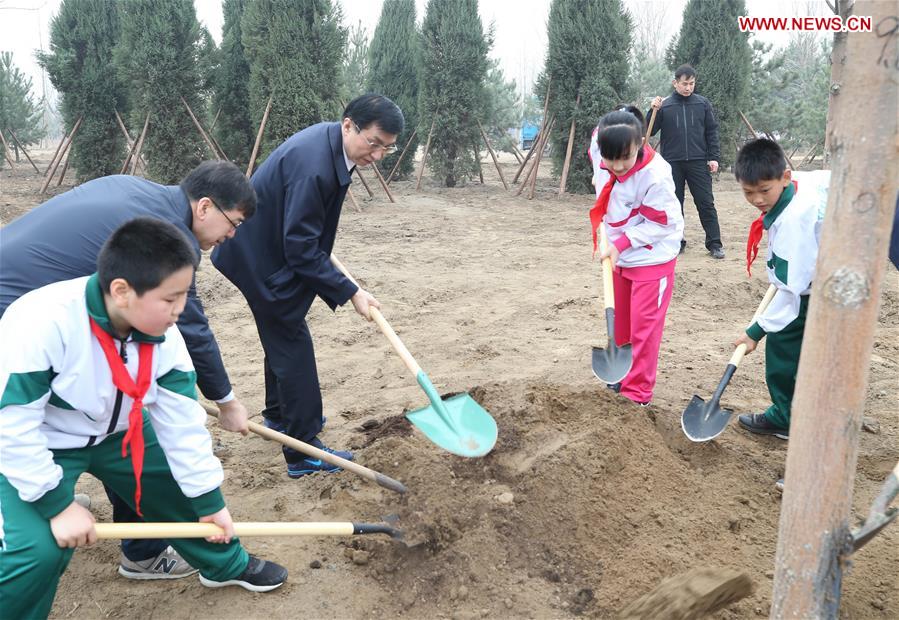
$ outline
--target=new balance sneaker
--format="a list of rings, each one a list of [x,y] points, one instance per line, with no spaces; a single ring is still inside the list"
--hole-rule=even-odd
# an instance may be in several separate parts
[[[316,458],[310,456],[298,462],[294,463],[288,463],[288,477],[296,479],[305,475],[320,472],[333,473],[341,470],[341,468],[337,466]],[[309,442],[310,445],[347,460],[353,460],[353,452],[336,450],[327,447],[316,437]]]
[[[764,413],[753,413],[751,414],[743,414],[739,415],[738,420],[739,424],[748,431],[758,434],[771,435],[784,440],[788,440],[789,436],[789,428],[778,427],[769,421]]]
[[[723,247],[713,247],[709,252],[712,257],[716,259],[725,259],[725,252]]]
[[[775,488],[778,492],[782,494],[784,492],[785,482],[783,478],[777,480],[775,484]]]
[[[260,559],[250,554],[248,566],[240,575],[230,580],[218,582],[206,578],[201,574],[198,579],[205,587],[218,588],[232,585],[236,585],[254,592],[266,592],[281,586],[287,578],[288,572],[285,568],[273,562]]]
[[[609,389],[617,393],[620,393],[621,387],[621,382],[618,382],[614,383],[607,383],[606,386]]]
[[[142,580],[174,579],[185,577],[196,573],[198,569],[192,567],[169,545],[156,557],[141,561],[131,561],[122,554],[118,573],[124,577],[131,579]]]

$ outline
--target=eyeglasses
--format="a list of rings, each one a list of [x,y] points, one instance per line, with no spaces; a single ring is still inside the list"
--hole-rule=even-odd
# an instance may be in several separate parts
[[[382,150],[389,155],[397,152],[398,148],[395,144],[385,145],[369,140],[362,132],[362,131],[354,120],[353,124],[356,130],[373,151]]]
[[[240,220],[236,222],[229,217],[226,213],[224,209],[223,209],[213,200],[207,196],[207,198],[221,213],[229,222],[234,229],[237,229],[242,223],[243,225],[244,220]]]

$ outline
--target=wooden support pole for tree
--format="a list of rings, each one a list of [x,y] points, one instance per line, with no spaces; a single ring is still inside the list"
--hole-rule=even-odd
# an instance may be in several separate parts
[[[579,107],[580,97],[580,93],[578,93],[570,127],[567,146],[560,183],[559,196],[565,193],[573,149],[576,124],[576,117]]]
[[[525,187],[529,186],[532,178],[535,178],[538,158],[542,156],[542,151],[545,145],[545,138],[549,135],[549,131],[555,119],[553,117],[550,122],[538,136],[536,140],[534,152],[538,154],[538,156],[533,158],[533,161],[515,195],[520,195]]]
[[[477,123],[481,134],[496,168],[505,190],[510,189],[505,179],[497,158],[490,143],[487,135],[482,126],[481,122],[478,119]]]
[[[62,170],[55,187],[60,187],[66,175],[69,164],[72,149],[70,147],[65,150],[64,156],[64,160]]]
[[[541,126],[536,137],[534,142],[528,155],[522,163],[513,180],[513,184],[517,183],[522,171],[530,158],[533,154],[542,134],[543,134],[548,124],[548,106],[552,79],[550,75],[547,85],[547,91],[545,97]],[[525,182],[527,182],[527,176]]]
[[[356,211],[360,213],[363,212],[353,193],[350,188],[347,188],[347,194]]]
[[[899,50],[895,36],[848,33],[843,89],[854,96],[831,99],[833,122],[828,128],[833,151],[830,189],[794,395],[770,618],[835,618],[839,615],[840,587],[852,548],[850,524],[858,444],[881,292],[897,190],[895,172],[898,167],[896,102],[899,98],[896,75]],[[856,14],[872,16],[873,32],[893,33],[897,19],[895,3],[861,0],[855,3]],[[846,239],[865,239],[863,244],[847,244]],[[870,119],[879,119],[875,128]]]
[[[23,153],[29,162],[38,174],[40,174],[40,171],[30,157],[25,148],[12,129],[13,128],[8,128],[10,135],[14,142],[17,146]]]
[[[435,127],[437,118],[437,114],[435,111],[435,115],[432,121],[423,153],[421,167],[418,174],[416,186],[416,191],[420,190],[421,180],[425,167],[432,137]]]
[[[534,139],[530,148],[524,159],[521,163],[513,179],[513,184],[517,183],[522,172],[535,152],[538,145],[542,137],[543,131],[541,127]]]
[[[45,170],[44,174],[47,175],[53,166],[56,161],[60,151],[68,136],[67,134],[63,134],[57,147],[52,158],[51,159],[47,169]]]
[[[13,160],[11,156],[11,152],[8,146],[4,136],[0,130],[0,142],[2,142],[4,149],[4,153],[6,158],[10,165],[11,169],[15,169],[16,167]]]
[[[752,137],[752,139],[756,139],[758,136],[746,117],[742,112],[742,111],[737,110],[743,122],[748,129]]]
[[[477,164],[480,184],[483,185],[484,183],[483,171],[480,159],[480,154],[476,144],[473,148],[474,154],[473,152],[475,163]]]
[[[386,184],[389,186],[402,161],[406,154],[412,141],[417,133],[418,127],[417,125],[415,129],[412,133],[404,148],[390,172],[386,180]]]
[[[395,203],[396,202],[386,183],[384,178],[381,172],[378,167],[376,162],[373,162],[371,165],[381,185],[388,197],[391,203]]]
[[[182,103],[185,107],[190,117],[201,136],[206,143],[215,158],[221,159],[229,161],[227,157],[218,149],[216,144],[207,133],[204,129],[187,102],[182,96],[180,99]]]
[[[41,187],[39,191],[39,195],[45,193],[58,167],[62,160],[62,156],[69,147],[77,132],[81,125],[84,115],[80,115],[69,134],[60,145],[63,151],[61,154],[58,148],[56,154],[48,169]]]
[[[131,137],[122,119],[117,110],[114,109],[114,113],[119,127],[126,140],[126,143],[130,152],[134,145],[134,141]],[[146,175],[147,167],[146,161],[142,156],[139,161],[140,165]],[[124,166],[122,171],[124,173]]]
[[[251,178],[255,162],[261,143],[261,141],[270,111],[273,99],[273,92],[269,98],[263,115],[248,165],[245,177]]]
[[[358,166],[355,166],[353,170],[356,174],[370,198],[374,197],[373,193],[362,174]]]
[[[220,106],[214,117],[212,122],[209,128],[210,135],[216,125],[222,110],[222,107]]]
[[[136,146],[132,160],[130,174],[135,176],[138,163],[148,130],[150,118],[150,114],[148,111],[140,136],[136,142]]]
[[[542,143],[537,153],[530,183],[529,194],[528,199],[530,200],[534,199],[537,176],[538,176],[539,166],[542,160],[542,155],[554,127],[555,121],[555,116],[553,116],[548,127]]]
[[[512,144],[512,153],[516,159],[519,164],[521,163],[523,158],[523,154],[515,144]]]

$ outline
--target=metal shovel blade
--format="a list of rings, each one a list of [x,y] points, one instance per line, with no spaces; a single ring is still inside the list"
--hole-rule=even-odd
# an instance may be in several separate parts
[[[478,457],[487,454],[495,445],[498,433],[496,423],[492,416],[467,393],[460,394],[441,400],[426,375],[422,372],[419,377],[419,381],[429,398],[431,405],[406,413],[407,419],[424,433],[426,437],[440,447],[455,454],[466,457]]]
[[[721,434],[726,428],[733,414],[732,410],[719,408],[717,401],[706,403],[699,395],[694,395],[682,415],[681,422],[683,431],[690,440],[696,442],[702,442],[710,440]]]
[[[609,385],[622,381],[630,371],[632,363],[632,353],[630,344],[618,347],[611,338],[607,348],[592,347],[592,369],[595,376]]]

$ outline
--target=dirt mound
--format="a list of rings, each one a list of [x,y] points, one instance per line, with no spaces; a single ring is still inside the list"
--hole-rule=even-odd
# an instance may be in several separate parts
[[[748,574],[730,569],[700,568],[675,577],[667,579],[656,588],[625,608],[620,615],[621,620],[695,620],[703,617],[751,594],[754,586]]]
[[[365,452],[366,465],[389,474],[395,470],[410,491],[403,497],[336,491],[328,508],[336,514],[360,513],[398,516],[396,525],[405,532],[405,543],[370,538],[353,540],[353,548],[366,550],[381,587],[394,593],[401,608],[415,616],[419,599],[443,601],[449,614],[463,598],[467,609],[490,608],[501,595],[510,614],[526,614],[528,595],[556,597],[558,608],[574,614],[614,615],[631,592],[648,589],[659,571],[683,567],[676,551],[682,540],[733,536],[729,519],[719,518],[717,528],[709,525],[706,512],[682,510],[700,481],[690,463],[671,444],[668,425],[657,423],[654,408],[642,409],[601,386],[584,391],[560,385],[500,383],[475,388],[471,394],[496,418],[500,431],[496,448],[482,459],[463,459],[435,449],[421,435],[399,436],[396,418],[383,426],[390,429]]]

